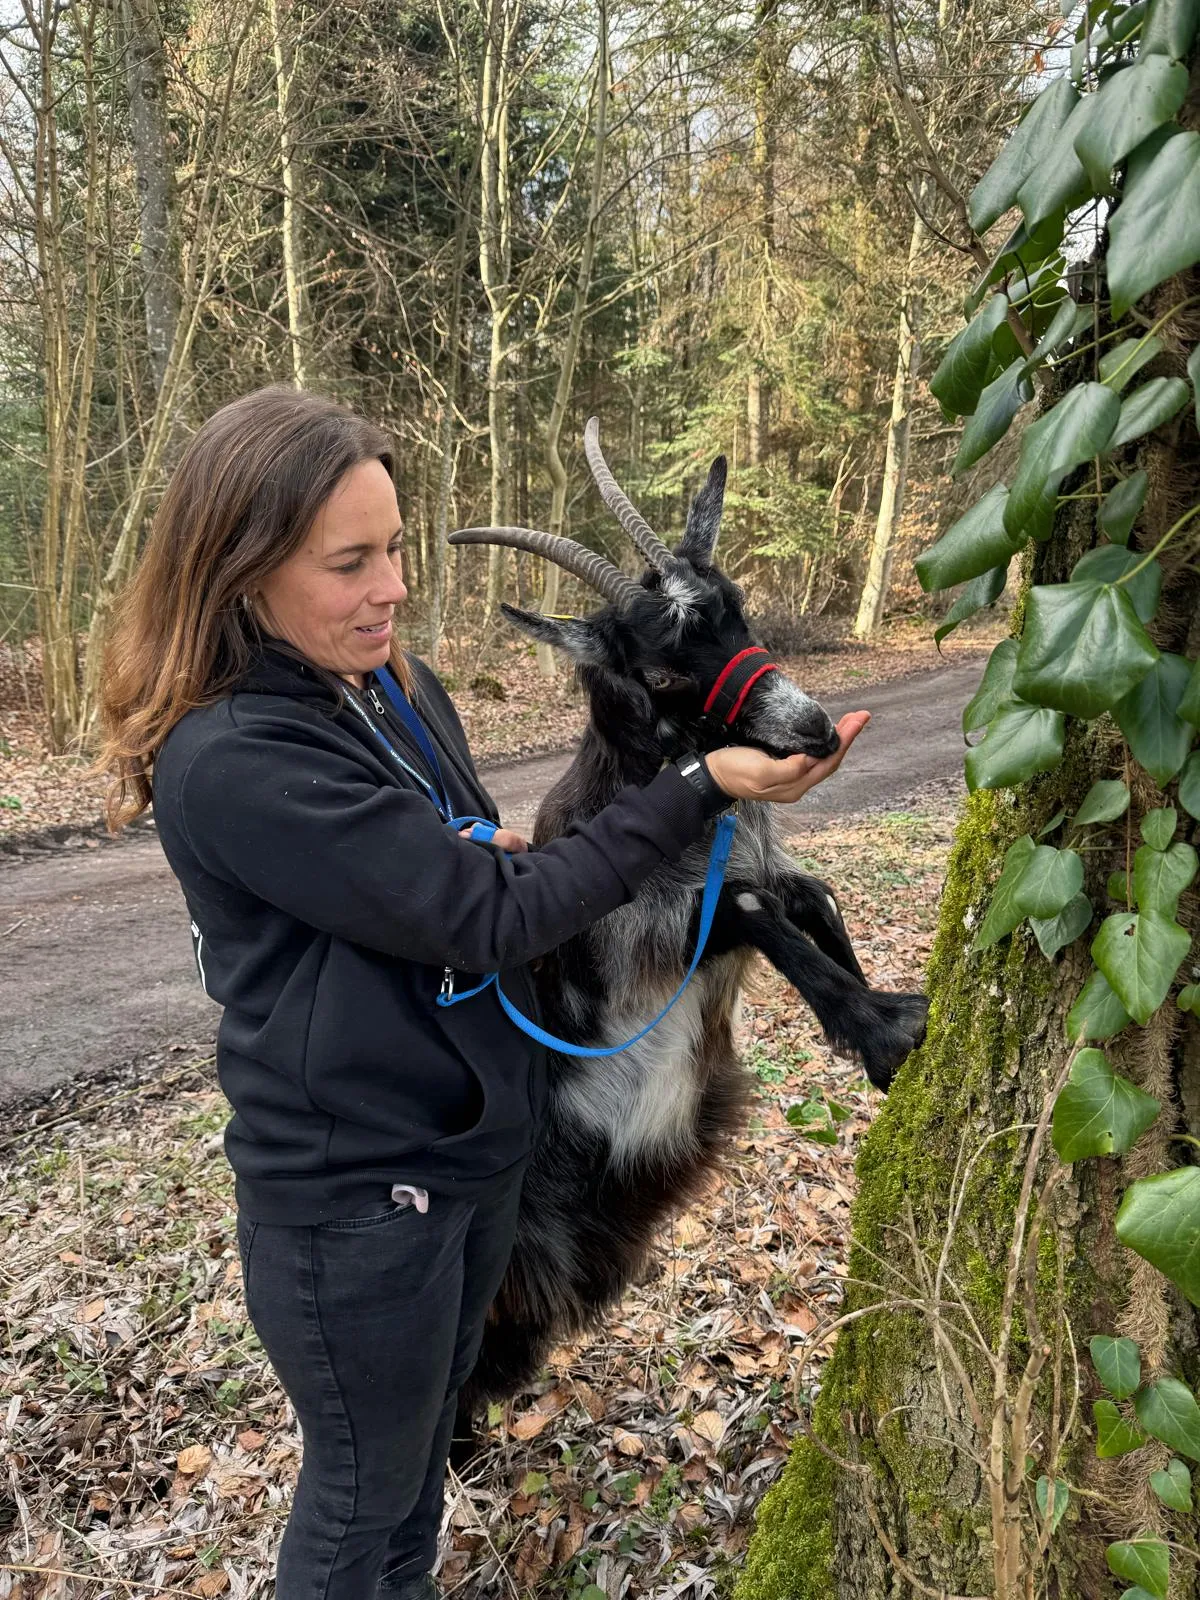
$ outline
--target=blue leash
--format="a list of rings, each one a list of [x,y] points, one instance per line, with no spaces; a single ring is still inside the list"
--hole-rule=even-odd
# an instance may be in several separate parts
[[[501,991],[498,972],[491,973],[473,989],[454,994],[453,970],[449,968],[436,1004],[444,1008],[472,998],[493,986],[503,1011],[521,1032],[557,1053],[586,1058],[609,1057],[626,1051],[659,1025],[679,1001],[695,973],[705,950],[723,884],[737,826],[737,814],[730,812],[718,822],[707,865],[696,948],[683,982],[661,1012],[635,1035],[620,1045],[609,1047],[585,1047],[557,1038],[523,1015]],[[394,709],[416,741],[436,778],[437,791],[397,753],[381,730],[371,723],[355,702],[351,702],[398,763],[421,783],[444,820],[457,830],[471,824],[469,837],[476,842],[490,842],[498,826],[483,817],[453,817],[437,754],[417,714],[386,666],[375,674]]]

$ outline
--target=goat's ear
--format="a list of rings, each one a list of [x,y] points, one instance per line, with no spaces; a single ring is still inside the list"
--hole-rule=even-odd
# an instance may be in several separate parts
[[[676,553],[690,562],[697,571],[705,571],[711,566],[720,526],[727,475],[727,459],[720,455],[712,464],[705,487],[695,498],[690,508],[684,535]]]
[[[592,623],[586,619],[529,612],[502,602],[501,610],[509,621],[539,641],[563,650],[578,662],[595,665],[604,664],[608,657],[600,637]]]

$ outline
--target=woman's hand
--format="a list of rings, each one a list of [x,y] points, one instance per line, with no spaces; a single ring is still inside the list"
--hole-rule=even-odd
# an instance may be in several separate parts
[[[797,802],[803,795],[837,770],[851,745],[870,720],[870,712],[858,711],[843,716],[837,725],[840,742],[838,750],[828,757],[819,759],[801,754],[783,759],[775,759],[752,747],[732,746],[706,753],[705,761],[712,778],[724,792],[733,798],[766,801],[785,804]]]
[[[491,839],[486,842],[508,853],[520,853],[529,851],[529,845],[526,839],[514,831],[506,828],[497,828]],[[470,838],[472,825],[460,830],[461,836]]]

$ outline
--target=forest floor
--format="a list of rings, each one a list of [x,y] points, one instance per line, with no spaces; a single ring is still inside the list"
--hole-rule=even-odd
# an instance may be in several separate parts
[[[494,650],[483,670],[457,666],[451,654],[442,669],[478,763],[491,765],[568,748],[580,734],[585,720],[584,702],[567,672],[547,681],[538,674],[533,648],[515,639]],[[92,827],[100,820],[105,786],[82,756],[52,754],[46,742],[35,679],[13,676],[6,701],[0,703],[0,840],[14,840],[55,827]],[[960,659],[985,654],[1005,632],[1005,617],[988,616],[962,627],[945,641],[940,658],[932,639],[932,625],[922,618],[891,621],[871,646],[834,636],[806,654],[780,657],[785,670],[814,697],[852,690],[857,683],[883,683],[931,669],[943,658]]]
[[[127,1595],[265,1597],[300,1455],[300,1436],[245,1316],[221,1130],[228,1115],[208,1062],[185,1062],[150,1081],[69,1090],[28,1129],[0,1141],[0,1245],[9,1350],[0,1369],[10,1401],[0,1417],[9,1483],[0,1485],[0,1596],[15,1600],[104,1600]],[[758,1502],[781,1470],[801,1409],[817,1387],[825,1351],[820,1330],[842,1303],[855,1149],[878,1100],[855,1065],[834,1057],[794,993],[767,967],[757,968],[745,1000],[744,1056],[755,1083],[752,1118],[706,1201],[677,1219],[650,1275],[595,1338],[555,1352],[537,1388],[490,1416],[485,1449],[449,1493],[441,1585],[459,1599],[703,1600],[726,1593],[742,1559]],[[836,880],[846,919],[870,981],[884,988],[918,987],[929,947],[953,821],[953,802],[933,800],[921,810],[832,821],[803,840],[804,864]],[[789,1108],[820,1136],[788,1123]]]

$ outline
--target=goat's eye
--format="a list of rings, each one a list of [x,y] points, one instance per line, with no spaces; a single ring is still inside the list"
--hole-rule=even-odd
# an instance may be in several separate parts
[[[693,681],[685,675],[675,673],[665,668],[650,667],[642,669],[642,676],[647,687],[652,691],[661,693],[682,691],[694,687]]]

